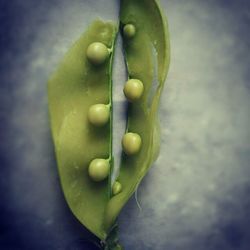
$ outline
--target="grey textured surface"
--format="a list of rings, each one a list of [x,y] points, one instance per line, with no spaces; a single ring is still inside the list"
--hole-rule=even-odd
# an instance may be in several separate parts
[[[249,38],[246,31],[249,24],[249,11],[245,1],[161,1],[168,17],[171,39],[171,67],[162,98],[160,113],[162,129],[162,145],[160,157],[139,187],[137,194],[142,211],[138,208],[135,199],[131,199],[122,212],[119,220],[121,241],[126,249],[147,250],[187,250],[191,249],[204,250],[249,250],[249,219],[247,215],[249,208],[249,158],[250,154],[249,113],[250,98],[249,79]],[[1,63],[1,151],[2,173],[0,178],[1,188],[4,192],[1,204],[3,232],[0,236],[0,249],[86,249],[77,244],[80,238],[88,234],[74,220],[65,204],[59,185],[49,128],[47,109],[46,80],[69,47],[86,28],[91,21],[98,18],[117,20],[118,12],[118,3],[114,0],[82,1],[78,0],[70,1],[22,1],[14,0],[11,4],[4,1],[0,4],[10,11],[3,13],[12,20],[8,30],[11,42],[3,50]],[[125,78],[125,71],[121,52],[118,47],[114,73],[116,117],[121,117],[123,99],[121,88]],[[123,129],[122,119],[116,125],[117,145]],[[14,238],[18,245],[13,245]]]

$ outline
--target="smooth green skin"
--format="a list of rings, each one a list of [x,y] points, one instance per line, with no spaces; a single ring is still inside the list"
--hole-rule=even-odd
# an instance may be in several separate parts
[[[142,142],[141,136],[136,133],[129,132],[124,135],[122,139],[122,147],[125,154],[129,156],[137,154],[140,150]]]
[[[143,84],[140,80],[136,79],[131,79],[126,82],[126,83],[123,90],[124,94],[126,97],[130,102],[134,102],[140,99],[143,93],[144,87],[143,88]]]
[[[86,56],[86,52],[89,45],[94,42],[100,42],[106,45],[110,49],[112,50],[117,31],[116,25],[112,23],[105,23],[96,20],[72,47],[65,56],[57,70],[50,79],[48,84],[49,104],[49,109],[51,121],[51,125],[57,160],[60,179],[63,191],[68,204],[73,213],[81,223],[102,240],[106,239],[107,233],[103,225],[105,209],[109,199],[110,190],[107,179],[99,183],[92,181],[88,173],[88,168],[91,161],[96,158],[111,159],[112,145],[110,140],[111,134],[112,123],[108,122],[104,127],[98,128],[90,124],[87,116],[89,108],[96,103],[112,103],[111,71],[112,61],[112,56],[101,65],[97,67],[91,64]]]
[[[108,160],[102,159],[95,159],[93,160],[92,160],[89,166],[88,172],[90,177],[93,181],[99,182],[104,180],[108,177],[110,170],[110,165]]]
[[[91,124],[98,127],[104,126],[109,120],[110,114],[110,110],[108,106],[103,104],[95,104],[90,107],[88,113],[88,119]]]
[[[140,134],[142,141],[142,145],[139,153],[133,156],[123,155],[120,170],[119,181],[123,187],[123,191],[112,197],[106,209],[105,222],[105,227],[109,229],[115,221],[118,215],[123,207],[134,192],[156,158],[159,151],[159,125],[157,116],[160,97],[169,67],[170,55],[169,41],[167,25],[165,17],[161,11],[158,4],[155,0],[121,0],[120,19],[122,30],[124,25],[134,23],[136,30],[136,34],[131,40],[124,36],[123,40],[126,59],[129,78],[140,79],[144,85],[144,91],[143,95],[139,101],[135,103],[129,103],[127,126],[126,131],[130,131]],[[152,84],[154,77],[154,58],[152,48],[157,52],[156,59],[158,68],[156,72],[158,83],[156,90],[152,93]]]
[[[87,49],[87,57],[90,62],[95,65],[100,65],[104,63],[108,57],[109,55],[109,51],[105,44],[98,42],[93,42],[95,43],[90,44]]]

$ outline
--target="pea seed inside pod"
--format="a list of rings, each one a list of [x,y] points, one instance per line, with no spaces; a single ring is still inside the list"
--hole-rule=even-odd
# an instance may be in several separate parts
[[[136,33],[136,29],[134,25],[132,24],[126,24],[123,29],[123,33],[126,38],[132,38],[134,37]]]
[[[108,176],[109,175],[110,165],[108,160],[104,159],[95,159],[93,160],[92,160],[89,166],[88,171],[90,177],[93,181],[98,182],[105,180]]]
[[[105,62],[109,55],[109,51],[107,47],[103,43],[97,42],[93,42],[95,43],[90,44],[87,49],[87,57],[89,61],[95,65],[99,65]]]
[[[123,137],[122,142],[123,151],[128,155],[132,155],[137,154],[140,150],[142,141],[140,135],[136,134],[138,133],[134,133],[128,132],[130,133],[126,133]]]
[[[98,127],[103,126],[109,121],[110,111],[108,106],[104,104],[95,104],[90,107],[88,113],[88,119],[91,124]]]
[[[143,93],[144,89],[143,83],[140,80],[136,79],[131,79],[126,82],[126,83],[123,90],[124,94],[129,101],[132,102],[136,101],[140,99]]]
[[[112,187],[112,194],[115,195],[116,195],[122,191],[122,186],[120,182],[116,181],[115,181]]]

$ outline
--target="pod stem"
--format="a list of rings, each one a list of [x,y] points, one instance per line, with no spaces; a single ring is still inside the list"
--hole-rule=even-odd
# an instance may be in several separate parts
[[[118,243],[118,225],[119,224],[115,223],[109,232],[109,233],[105,241],[101,243],[103,247],[102,249],[105,250],[123,250],[122,246]]]

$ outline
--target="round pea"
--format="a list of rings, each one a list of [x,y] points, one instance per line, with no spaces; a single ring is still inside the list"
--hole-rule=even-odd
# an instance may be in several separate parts
[[[88,115],[89,122],[94,125],[99,127],[104,125],[109,121],[110,111],[108,106],[103,104],[97,104],[93,105],[89,108]]]
[[[109,174],[110,166],[109,161],[104,159],[95,159],[93,160],[92,160],[89,166],[88,171],[90,178],[94,181],[98,182],[102,181],[107,178]]]
[[[93,42],[95,43],[90,44],[87,49],[87,57],[91,63],[93,63],[95,65],[99,65],[105,62],[109,55],[109,51],[107,47],[103,43],[97,42]]]
[[[128,100],[132,102],[136,101],[141,98],[142,94],[143,94],[144,88],[143,84],[140,80],[136,79],[131,79],[127,81],[124,87],[124,91],[123,89],[124,94]]]
[[[141,137],[137,133],[133,133],[129,132],[130,133],[126,133],[123,137],[122,142],[123,151],[128,155],[133,155],[139,152],[139,151],[141,147]]]
[[[136,33],[136,29],[134,25],[132,24],[126,24],[123,29],[123,33],[126,38],[130,38],[134,37]]]
[[[122,186],[120,182],[116,181],[115,181],[112,187],[112,194],[115,195],[116,195],[122,191]]]

